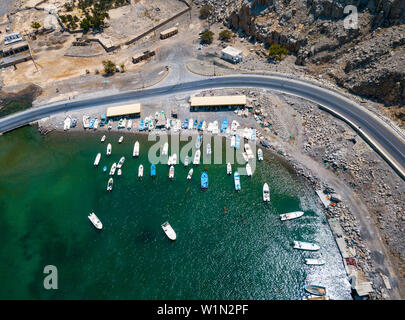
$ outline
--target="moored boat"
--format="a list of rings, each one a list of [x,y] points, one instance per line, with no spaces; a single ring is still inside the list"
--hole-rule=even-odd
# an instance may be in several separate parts
[[[130,119],[129,121],[128,119],[127,128],[129,130],[133,129],[132,128],[132,119]]]
[[[103,172],[106,172],[107,170],[107,166],[104,166],[103,168]]]
[[[167,236],[170,240],[176,240],[176,234],[174,230],[168,222],[166,222],[161,225],[161,226]]]
[[[151,164],[150,173],[151,177],[157,176],[156,175],[156,166],[155,164]]]
[[[236,135],[235,140],[235,147],[234,145],[235,149],[238,149],[240,146],[240,136],[238,135]]]
[[[251,177],[252,175],[252,169],[249,163],[247,163],[246,168],[246,170],[247,176]]]
[[[208,188],[209,180],[209,179],[208,175],[206,171],[204,171],[201,176],[201,188],[206,189]]]
[[[84,129],[85,129],[89,128],[90,122],[90,117],[85,115],[83,117],[83,125]]]
[[[221,126],[221,130],[220,128],[221,133],[225,132],[228,126],[228,122],[225,118],[225,120],[223,120]]]
[[[316,251],[320,249],[320,247],[316,244],[304,242],[298,241],[294,241],[293,244],[295,249],[311,251]]]
[[[323,265],[325,264],[325,260],[321,259],[316,259],[306,258],[305,261],[306,264],[309,265]]]
[[[124,138],[125,137],[121,136],[118,141],[118,143],[122,143],[122,142]]]
[[[230,146],[234,148],[235,146],[236,139],[234,135],[231,137],[231,139]]]
[[[70,129],[71,127],[71,117],[69,116],[67,116],[64,121],[64,129],[65,131]]]
[[[109,143],[107,146],[106,156],[107,154],[107,156],[111,155],[112,147],[113,146]]]
[[[305,212],[299,211],[295,211],[297,212],[292,212],[284,214],[281,214],[280,217],[282,221],[293,219],[301,217],[304,213]]]
[[[108,130],[110,130],[112,129],[112,121],[111,118],[108,122],[108,128],[107,126]]]
[[[247,162],[248,162],[249,159],[247,153],[245,152],[243,152],[242,155],[246,163]]]
[[[134,144],[133,153],[133,157],[135,157],[139,156],[139,143],[137,140]]]
[[[114,175],[117,167],[116,163],[114,162],[110,170],[110,174],[109,172],[110,175]]]
[[[227,174],[230,175],[232,174],[232,167],[230,162],[228,162],[227,165]]]
[[[174,168],[173,164],[170,168],[169,173],[169,178],[172,178],[170,179],[174,178]]]
[[[198,150],[196,150],[193,162],[194,165],[199,165],[200,161],[201,152],[198,148]]]
[[[191,168],[188,173],[187,180],[191,180],[193,172],[193,168]]]
[[[269,187],[267,183],[266,182],[263,186],[263,201],[268,202],[270,201],[270,191]]]
[[[211,146],[208,142],[207,147],[207,155],[210,155],[211,153]]]
[[[125,160],[125,159],[124,155],[123,157],[121,157],[117,165],[118,170],[120,168],[121,168]]]
[[[123,175],[122,174],[122,170],[120,169],[118,169],[117,174],[119,176]]]
[[[263,152],[261,148],[259,148],[257,154],[258,152],[258,160],[261,161],[263,160]]]
[[[304,287],[305,291],[306,291],[311,294],[318,296],[325,296],[326,294],[326,288],[322,286],[316,285],[305,285]]]
[[[101,142],[104,142],[106,138],[106,136],[104,134],[101,139]]]
[[[245,150],[247,154],[249,160],[250,159],[254,159],[254,155],[252,151],[251,147],[247,142],[245,145]]]
[[[101,157],[101,153],[98,153],[96,157],[94,162],[94,166],[97,167],[100,161]]]
[[[198,135],[200,136],[197,136],[197,139],[195,144],[195,148],[198,149],[201,147],[202,136]]]
[[[93,211],[92,213],[90,213],[88,217],[89,219],[92,223],[97,229],[101,230],[103,226],[101,222],[98,218],[94,213]]]
[[[141,119],[139,124],[138,129],[139,131],[143,131],[144,129],[144,120]]]
[[[107,191],[112,191],[113,183],[113,178],[111,177],[108,181],[107,187]]]
[[[143,173],[144,169],[142,164],[140,164],[138,170],[138,177],[143,177]]]
[[[235,171],[234,175],[234,179],[235,189],[237,191],[241,190],[240,177],[239,173],[237,172],[239,171]]]

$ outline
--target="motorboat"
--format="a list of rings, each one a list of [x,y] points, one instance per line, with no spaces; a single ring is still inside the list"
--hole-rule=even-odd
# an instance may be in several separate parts
[[[203,121],[200,121],[198,125],[198,129],[197,127],[198,131],[202,131],[203,123]]]
[[[225,132],[228,126],[228,122],[226,119],[222,121],[220,132],[222,133]]]
[[[247,176],[251,177],[252,175],[252,169],[249,163],[247,163],[246,168],[246,170]]]
[[[122,143],[122,142],[124,138],[125,137],[121,136],[118,141],[118,143]]]
[[[237,172],[239,171],[235,171],[234,175],[234,179],[235,189],[237,191],[241,190],[240,177],[239,173]]]
[[[202,127],[202,131],[205,131],[207,128],[207,122],[205,121],[203,121]]]
[[[101,153],[98,153],[96,157],[94,162],[94,166],[97,167],[100,161],[101,157]]]
[[[93,128],[94,128],[95,131],[98,127],[99,123],[99,119],[97,117],[94,122]]]
[[[227,165],[227,174],[230,175],[232,174],[232,167],[230,162],[228,162]]]
[[[249,159],[247,153],[245,152],[242,153],[243,159],[246,161],[244,162],[248,162]]]
[[[295,249],[311,251],[316,251],[320,249],[321,248],[317,245],[312,243],[303,242],[299,241],[294,241],[293,244]]]
[[[165,142],[163,146],[162,153],[162,155],[167,155],[168,153],[168,146],[169,148],[168,142]]]
[[[156,175],[156,166],[155,164],[151,164],[150,171],[150,173],[151,177],[157,176]]]
[[[162,228],[169,239],[174,241],[175,239],[176,241],[176,234],[174,230],[169,223],[170,222],[166,222],[161,225],[162,227]]]
[[[270,201],[270,191],[269,187],[267,183],[264,183],[263,188],[263,201],[268,202]]]
[[[114,175],[117,167],[117,164],[114,162],[110,170],[110,174],[109,172],[110,175]]]
[[[186,155],[184,163],[184,166],[187,167],[189,163],[189,159],[188,155]]]
[[[187,180],[191,180],[193,172],[193,168],[191,168],[188,173]]]
[[[107,126],[108,130],[110,130],[112,129],[112,121],[111,118],[108,122],[108,128]]]
[[[143,131],[145,129],[144,124],[144,120],[141,119],[139,124],[138,129],[139,131]]]
[[[208,187],[209,182],[209,178],[207,173],[208,172],[204,171],[201,176],[201,188],[203,189],[207,189]]]
[[[123,157],[121,157],[117,165],[117,167],[119,170],[122,166],[125,160],[125,159],[124,155]]]
[[[251,147],[247,142],[244,147],[245,147],[245,152],[247,153],[248,157],[248,159],[254,159],[254,155],[252,151]]]
[[[141,177],[143,177],[143,173],[144,169],[142,164],[140,164],[138,170],[138,175],[139,179]]]
[[[212,134],[217,134],[219,133],[218,122],[219,121],[215,120],[212,126]]]
[[[135,157],[139,156],[139,143],[137,140],[134,144],[133,153],[133,157]]]
[[[122,168],[118,169],[117,174],[119,176],[123,175],[122,174],[122,170],[120,169]]]
[[[170,119],[166,119],[166,126],[165,126],[168,131],[171,127]]]
[[[304,287],[305,291],[306,291],[311,294],[318,296],[325,296],[326,294],[326,288],[322,286],[316,285],[305,285]]]
[[[64,129],[65,131],[70,129],[71,125],[71,117],[69,116],[67,116],[64,121]]]
[[[207,147],[207,155],[211,155],[212,150],[211,152],[211,146],[208,142]]]
[[[232,136],[231,139],[231,144],[230,142],[231,147],[235,148],[236,137],[234,136]]]
[[[170,168],[169,173],[169,178],[172,178],[170,179],[174,178],[174,168],[173,164]]]
[[[148,129],[149,131],[153,130],[154,126],[152,120],[149,120]]]
[[[94,213],[93,211],[92,213],[90,213],[88,217],[89,219],[92,223],[97,229],[101,230],[103,226],[101,222],[98,218]]]
[[[90,122],[90,117],[85,115],[83,117],[83,125],[84,129],[85,129],[89,128]]]
[[[113,178],[111,177],[108,181],[107,187],[107,191],[112,191],[113,185]]]
[[[177,154],[173,154],[172,156],[169,156],[168,163],[168,165],[176,165],[177,163]]]
[[[194,165],[199,165],[200,161],[201,152],[198,148],[198,150],[196,150],[193,162]]]
[[[127,121],[124,117],[122,124],[122,128],[125,128],[126,126]]]
[[[300,211],[295,211],[297,212],[293,212],[282,214],[281,213],[280,217],[282,221],[289,220],[301,217],[304,213],[305,212]]]
[[[133,129],[132,128],[132,119],[130,119],[129,121],[128,119],[127,128],[129,130]]]
[[[193,129],[197,129],[198,127],[198,121],[196,120],[194,120]]]
[[[104,142],[106,138],[106,136],[104,134],[101,139],[101,142]]]
[[[257,154],[258,152],[258,160],[261,161],[263,160],[263,152],[261,148],[259,148]]]
[[[107,166],[104,166],[103,168],[103,172],[106,172],[107,170]]]
[[[109,143],[107,146],[106,156],[107,154],[107,156],[111,155],[112,147],[113,146]]]
[[[314,259],[306,258],[305,261],[306,264],[309,265],[324,265],[325,263],[326,262],[322,259]]]
[[[198,135],[196,140],[195,147],[197,149],[199,149],[201,146],[201,144],[203,137],[199,135],[199,137]]]
[[[193,129],[193,125],[194,121],[191,117],[188,122],[188,129]]]

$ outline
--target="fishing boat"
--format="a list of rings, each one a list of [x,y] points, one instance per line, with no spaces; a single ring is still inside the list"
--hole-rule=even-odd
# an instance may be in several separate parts
[[[231,144],[230,142],[231,147],[235,148],[235,144],[236,140],[235,136],[232,136],[231,139]]]
[[[197,129],[199,130],[197,131],[202,131],[203,121],[200,121]]]
[[[236,135],[235,140],[235,149],[238,149],[240,146],[240,136],[238,135]]]
[[[145,121],[141,120],[140,121],[138,128],[139,131],[143,131],[144,129],[144,122]]]
[[[97,167],[100,161],[101,157],[101,153],[98,153],[96,157],[94,162],[94,166]]]
[[[311,294],[318,296],[325,296],[326,294],[326,288],[322,286],[314,285],[305,285],[304,287],[305,291],[306,291]]]
[[[234,175],[234,179],[235,189],[237,191],[241,190],[240,177],[239,173],[237,172],[239,171],[235,171]]]
[[[170,119],[166,119],[166,125],[165,126],[167,130],[169,130],[171,126]]]
[[[312,243],[303,242],[299,241],[293,241],[293,244],[295,249],[311,251],[316,251],[320,249],[321,248],[317,245]]]
[[[122,170],[120,169],[118,169],[117,174],[119,176],[123,175],[122,174]]]
[[[176,240],[176,234],[175,232],[168,222],[166,222],[161,225],[161,226],[167,236],[170,240]]]
[[[266,182],[263,186],[263,201],[268,202],[270,201],[270,191],[269,187],[267,183]]]
[[[198,125],[198,121],[196,120],[194,120],[193,129],[197,129]]]
[[[118,141],[118,143],[122,143],[122,142],[124,138],[125,137],[121,136]]]
[[[197,139],[195,144],[195,148],[198,149],[201,147],[202,136],[198,135],[200,136],[197,136]]]
[[[212,134],[218,134],[219,130],[218,126],[218,122],[219,121],[215,120],[212,126]]]
[[[139,156],[139,143],[137,140],[134,144],[133,153],[133,157],[135,157]]]
[[[91,129],[93,129],[94,128],[95,118],[91,118],[88,128]]]
[[[104,142],[106,138],[106,136],[104,134],[101,139],[101,142]]]
[[[120,168],[121,168],[125,160],[125,159],[124,155],[123,157],[121,157],[117,165],[118,170]]]
[[[196,150],[193,162],[194,165],[199,165],[200,161],[201,152],[198,148],[198,150]]]
[[[263,152],[261,148],[259,148],[257,154],[258,152],[258,160],[261,161],[263,160]]]
[[[97,117],[94,122],[93,128],[94,128],[95,131],[98,127],[99,123],[99,119]]]
[[[148,127],[149,131],[153,130],[154,126],[152,120],[149,120],[149,122]]]
[[[109,172],[110,175],[114,175],[117,167],[117,164],[114,162],[110,170],[110,174]]]
[[[103,226],[101,222],[98,218],[94,213],[90,213],[88,217],[89,219],[92,223],[97,229],[101,230]]]
[[[113,178],[111,177],[108,181],[107,187],[107,191],[112,191],[113,183]]]
[[[191,168],[188,173],[187,180],[191,180],[193,172],[193,168]]]
[[[254,159],[254,155],[252,151],[251,147],[247,142],[245,145],[245,152],[247,153],[248,157],[248,159]]]
[[[210,155],[211,153],[211,146],[208,142],[207,147],[207,155]]]
[[[130,130],[132,129],[132,119],[130,119],[127,124],[127,129]]]
[[[108,122],[108,128],[107,126],[108,130],[110,130],[112,129],[112,121],[111,118]]]
[[[209,178],[207,173],[208,172],[204,171],[201,176],[201,188],[203,189],[207,189],[208,187],[209,182]]]
[[[144,169],[142,164],[140,164],[138,170],[138,175],[139,179],[141,177],[143,177],[143,173]]]
[[[188,118],[185,118],[184,123],[184,129],[188,129],[189,125],[189,121]]]
[[[247,176],[251,177],[252,175],[252,169],[249,163],[247,163],[246,168],[246,170]]]
[[[227,167],[227,174],[230,175],[232,174],[232,167],[230,162],[228,162]]]
[[[109,143],[107,146],[106,156],[107,154],[107,156],[111,155],[112,147],[113,146]]]
[[[71,117],[69,116],[67,116],[64,121],[64,129],[65,131],[70,129],[71,125]]]
[[[156,175],[156,168],[155,164],[151,164],[150,171],[150,173],[151,177],[157,176]]]
[[[172,178],[170,179],[174,178],[174,168],[173,164],[170,168],[169,173],[169,178]]]
[[[305,212],[299,211],[295,211],[297,212],[292,212],[284,214],[281,214],[280,217],[282,221],[289,220],[301,217],[304,213]]]
[[[162,155],[167,155],[168,153],[168,142],[165,142],[163,146],[162,153]]]
[[[184,163],[184,166],[187,167],[189,163],[189,159],[188,155],[186,155]]]
[[[84,129],[87,129],[88,128],[90,124],[90,120],[89,116],[84,115],[83,118],[83,125]]]
[[[225,132],[228,126],[228,122],[225,118],[225,120],[223,120],[221,126],[221,130],[220,128],[221,133]]]
[[[325,263],[326,262],[322,259],[314,259],[306,258],[305,261],[306,264],[309,265],[324,265]]]
[[[103,172],[106,172],[107,170],[107,166],[104,166],[103,168]]]

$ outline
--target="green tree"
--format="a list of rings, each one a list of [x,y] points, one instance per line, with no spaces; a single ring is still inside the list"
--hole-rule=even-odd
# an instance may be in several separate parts
[[[219,38],[220,40],[229,41],[231,38],[233,34],[230,30],[224,30],[219,33]]]
[[[200,18],[203,19],[207,19],[211,13],[212,7],[211,5],[205,5],[200,8]]]
[[[284,57],[288,55],[288,49],[284,47],[277,44],[273,44],[275,45],[271,45],[269,49],[269,57],[278,61],[280,61],[285,58]]]
[[[104,72],[108,75],[114,74],[116,71],[116,64],[109,60],[103,60],[102,63],[104,68]]]
[[[81,30],[82,29],[86,31],[89,30],[91,26],[90,21],[86,18],[84,18],[80,23]]]
[[[33,21],[35,22],[32,22],[31,27],[34,29],[38,30],[41,26],[41,24],[37,22]]]
[[[207,30],[203,32],[200,37],[202,43],[204,43],[211,44],[213,40],[214,36],[214,33],[212,31],[208,30]]]

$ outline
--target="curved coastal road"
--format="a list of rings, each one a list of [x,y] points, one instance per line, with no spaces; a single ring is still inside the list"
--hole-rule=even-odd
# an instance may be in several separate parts
[[[364,108],[336,92],[306,81],[290,79],[282,76],[234,75],[219,77],[182,82],[174,85],[169,85],[108,96],[71,101],[58,102],[40,106],[0,119],[0,133],[6,132],[53,114],[77,108],[83,108],[123,103],[136,99],[157,98],[180,93],[191,93],[197,90],[223,88],[257,88],[274,90],[301,97],[321,105],[324,109],[349,123],[391,166],[405,181],[405,143],[402,137],[380,119]]]

